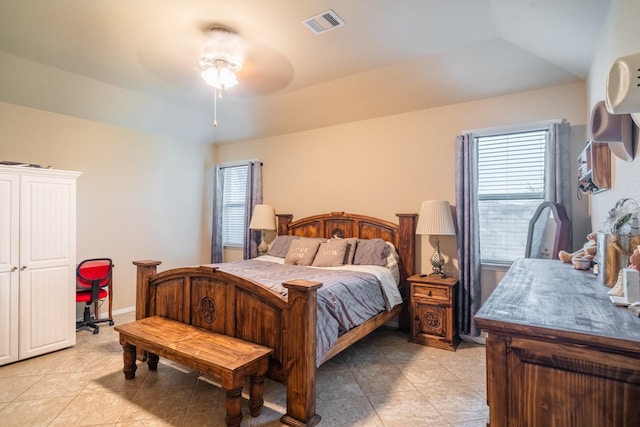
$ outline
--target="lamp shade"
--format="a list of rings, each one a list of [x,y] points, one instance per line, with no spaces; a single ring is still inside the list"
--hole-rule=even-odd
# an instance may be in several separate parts
[[[271,205],[259,204],[254,206],[254,209],[250,223],[249,228],[255,230],[276,230],[275,215],[275,210]]]
[[[455,235],[456,233],[449,203],[446,201],[438,200],[436,201],[423,201],[421,207],[418,222],[416,229],[416,234],[439,235]]]

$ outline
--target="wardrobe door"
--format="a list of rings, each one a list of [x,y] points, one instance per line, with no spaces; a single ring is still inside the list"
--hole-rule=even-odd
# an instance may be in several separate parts
[[[18,195],[19,189],[19,176],[12,174],[0,174],[0,366],[18,360],[18,297],[19,275],[18,271],[19,255],[19,199]]]
[[[20,292],[19,296],[20,316],[20,324],[19,355],[22,359],[75,345],[75,256],[76,234],[76,179],[72,178],[34,174],[21,176],[20,231]]]

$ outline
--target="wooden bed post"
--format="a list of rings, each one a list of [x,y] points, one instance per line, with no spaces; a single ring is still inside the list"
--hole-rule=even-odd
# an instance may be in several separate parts
[[[409,293],[409,285],[407,278],[415,273],[415,248],[416,236],[415,236],[418,214],[395,214],[399,219],[399,234],[398,238],[399,242],[398,252],[401,259],[400,266],[400,286],[405,304],[399,317],[399,328],[406,331],[410,329],[410,319],[407,300]]]
[[[138,320],[148,316],[147,312],[148,308],[149,297],[148,280],[151,275],[155,275],[157,272],[157,266],[161,264],[161,261],[153,260],[139,260],[132,263],[137,266],[136,289],[136,320]]]
[[[289,225],[292,221],[293,215],[289,214],[276,214],[278,224],[277,225],[277,234],[280,235],[288,235],[288,227]]]
[[[415,236],[418,214],[399,214],[401,213],[395,215],[399,218],[399,246],[398,251],[402,259],[401,272],[401,280],[404,282],[407,278],[415,273],[415,248],[416,236]]]
[[[288,302],[290,307],[286,324],[287,330],[285,336],[288,341],[284,347],[286,352],[285,358],[288,371],[287,380],[287,413],[279,420],[285,424],[297,427],[311,427],[317,425],[321,418],[316,412],[316,365],[317,333],[316,329],[317,319],[317,291],[322,285],[321,283],[303,280],[293,280],[282,283],[288,290]],[[302,353],[296,350],[303,349]]]

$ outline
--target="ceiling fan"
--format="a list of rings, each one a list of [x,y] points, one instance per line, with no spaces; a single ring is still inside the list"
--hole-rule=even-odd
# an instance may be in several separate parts
[[[219,88],[213,87],[213,92],[225,90],[227,97],[237,97],[244,98],[261,96],[279,91],[287,87],[293,79],[293,66],[285,56],[277,50],[257,41],[244,37],[240,33],[224,25],[209,22],[202,24],[192,24],[182,29],[178,27],[166,28],[161,32],[150,35],[147,42],[139,51],[139,59],[146,71],[172,86],[176,99],[185,98],[198,99],[202,102],[211,99],[212,92],[202,74],[217,75],[219,68],[226,75],[224,83],[216,83]]]
[[[284,56],[275,50],[257,42],[243,38],[240,34],[223,25],[211,24],[202,30],[204,37],[202,51],[198,58],[194,58],[202,72],[203,79],[209,84],[220,89],[226,89],[237,85],[233,92],[243,96],[251,96],[267,94],[277,91],[285,87],[290,83],[293,76],[292,66]],[[217,78],[222,74],[222,79]]]
[[[217,101],[222,98],[222,92],[237,85],[241,94],[262,94],[272,92],[283,88],[290,82],[293,75],[292,68],[288,62],[280,55],[264,46],[246,41],[237,34],[224,26],[213,25],[205,30],[207,42],[197,63],[202,70],[201,76],[208,85],[214,88],[214,118],[213,125],[217,127]]]
[[[244,51],[242,40],[234,33],[223,27],[212,27],[209,31],[210,44],[205,47],[203,52],[200,57],[198,63],[202,71],[201,76],[206,83],[214,88],[214,117],[213,126],[217,127],[217,100],[222,98],[222,91],[237,85],[238,81],[235,74],[241,69],[244,58]]]
[[[205,47],[203,52],[199,59],[198,64],[203,71],[202,76],[205,82],[219,91],[235,86],[238,82],[236,74],[242,67],[244,59],[244,50],[242,41],[238,35],[223,27],[212,27],[209,31],[210,44]]]
[[[203,25],[194,24],[184,29],[174,27],[149,36],[148,41],[138,52],[141,63],[148,72],[173,86],[177,92],[187,96],[205,93],[208,88],[201,75],[207,68],[215,67],[216,59],[221,67],[225,61],[228,68],[233,69],[238,82],[232,91],[234,96],[249,97],[263,95],[276,92],[288,86],[293,78],[293,67],[287,58],[277,50],[257,41],[246,38],[225,25],[207,23]]]

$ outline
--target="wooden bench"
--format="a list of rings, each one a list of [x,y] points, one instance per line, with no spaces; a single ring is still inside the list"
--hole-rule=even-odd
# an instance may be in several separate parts
[[[134,379],[136,368],[136,347],[146,350],[148,354],[147,362],[150,370],[157,370],[159,355],[220,379],[226,394],[226,422],[228,426],[240,426],[242,418],[241,407],[241,393],[244,385],[249,379],[249,407],[251,416],[255,417],[260,414],[263,404],[264,376],[268,369],[269,357],[273,349],[232,337],[216,333],[162,317],[153,316],[115,327],[119,334],[119,341],[123,348],[124,374],[126,379]]]

